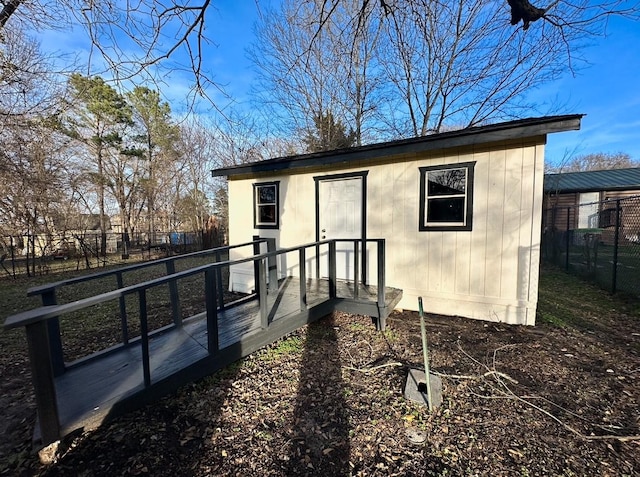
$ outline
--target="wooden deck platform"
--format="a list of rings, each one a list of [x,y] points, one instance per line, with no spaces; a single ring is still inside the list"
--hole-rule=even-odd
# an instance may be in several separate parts
[[[386,318],[400,300],[403,291],[385,286],[385,241],[381,239],[328,239],[276,250],[275,239],[255,237],[253,241],[95,273],[31,288],[27,294],[41,296],[42,306],[12,315],[5,320],[4,329],[25,327],[38,417],[34,438],[39,445],[45,446],[80,428],[93,428],[108,418],[137,408],[175,390],[180,386],[211,374],[233,362],[334,311],[340,311],[371,316],[379,329],[384,329]],[[122,339],[120,344],[69,363],[64,362],[64,352],[59,319],[65,315],[107,302],[114,302],[119,310]],[[240,302],[225,303],[225,279],[222,272],[241,264],[253,264],[255,295]],[[167,287],[169,298],[166,309],[172,319],[172,324],[156,331],[149,330],[147,291]],[[114,280],[115,288],[70,302],[58,304],[57,290],[103,279]],[[359,253],[354,253],[351,281],[340,280],[337,273],[337,242],[350,242]],[[180,313],[180,290],[186,294],[204,293],[204,312],[185,319]],[[286,254],[296,255],[300,279],[295,277],[281,278],[277,257]],[[143,281],[130,280],[149,267],[164,267],[166,273]],[[138,326],[130,328],[126,297],[136,297]],[[371,263],[375,264],[375,286],[361,284]],[[204,290],[182,285],[199,276]],[[326,261],[327,278],[320,278],[319,256]],[[229,260],[229,251],[247,249],[237,258]],[[206,259],[204,265],[188,266],[190,259]],[[140,336],[131,338],[131,328],[140,330]]]
[[[149,335],[149,350],[150,386],[145,386],[143,372],[143,355],[140,340],[133,340],[128,346],[120,346],[84,358],[68,365],[65,373],[54,378],[61,435],[65,435],[79,428],[94,428],[107,418],[136,408],[174,390],[179,386],[211,374],[229,364],[256,351],[304,325],[335,311],[345,311],[384,319],[401,299],[401,290],[385,287],[385,307],[381,310],[378,305],[378,291],[375,286],[359,285],[356,294],[352,282],[336,281],[336,297],[330,298],[328,280],[307,280],[306,306],[301,306],[299,278],[289,277],[281,282],[277,292],[270,292],[266,301],[269,312],[268,326],[264,328],[259,299],[255,298],[217,312],[218,352],[210,355],[208,348],[207,315],[203,313],[185,320],[182,326],[173,326]]]

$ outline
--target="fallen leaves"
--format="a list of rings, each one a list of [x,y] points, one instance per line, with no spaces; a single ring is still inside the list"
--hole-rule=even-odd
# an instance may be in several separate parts
[[[293,334],[290,340],[272,345],[216,375],[183,388],[159,402],[115,420],[78,440],[76,445],[49,467],[39,467],[26,452],[33,413],[32,404],[14,425],[25,419],[22,444],[15,444],[11,462],[0,468],[0,475],[152,475],[156,476],[257,475],[567,475],[625,475],[640,467],[637,443],[594,440],[608,433],[633,434],[637,429],[640,360],[624,342],[618,344],[601,333],[583,333],[577,329],[540,326],[534,334],[528,329],[447,317],[430,317],[429,336],[433,368],[444,375],[444,404],[433,413],[403,398],[402,391],[408,366],[419,366],[422,359],[417,316],[411,313],[394,313],[387,322],[391,333],[376,333],[368,318],[339,314]],[[536,396],[529,401],[594,439],[581,439],[545,414],[518,400],[504,398],[507,388],[523,396]],[[13,391],[29,385],[28,371],[24,377],[16,369]],[[625,324],[627,331],[640,331],[640,324]]]

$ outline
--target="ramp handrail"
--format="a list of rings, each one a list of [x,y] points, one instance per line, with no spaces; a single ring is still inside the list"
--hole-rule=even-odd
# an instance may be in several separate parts
[[[276,250],[274,239],[261,239],[244,245],[267,242],[267,252],[236,259],[216,262],[199,266],[186,270],[64,304],[53,303],[8,317],[4,324],[5,330],[24,326],[26,331],[41,432],[43,443],[53,442],[60,437],[60,425],[58,415],[54,377],[58,375],[54,369],[54,360],[62,360],[62,349],[54,349],[60,341],[59,328],[54,328],[58,331],[57,339],[51,339],[49,323],[58,323],[58,318],[62,315],[115,299],[123,300],[127,295],[137,294],[139,299],[140,329],[140,343],[142,351],[143,382],[146,388],[152,385],[150,368],[149,339],[147,308],[147,290],[161,285],[175,283],[179,280],[204,273],[205,310],[207,326],[207,350],[211,357],[219,353],[218,319],[219,297],[219,271],[228,266],[249,262],[256,263],[256,276],[262,328],[266,330],[270,326],[269,317],[273,315],[267,304],[268,293],[267,282],[276,293],[278,279],[276,257],[283,254],[298,252],[300,272],[300,311],[306,310],[308,305],[306,300],[307,292],[306,249],[328,245],[329,299],[336,299],[336,242],[354,242],[355,257],[354,290],[358,288],[358,267],[359,259],[358,246],[364,240],[354,239],[343,240],[335,239],[324,240]],[[385,239],[365,239],[365,242],[377,243],[378,270],[377,285],[378,289],[377,304],[379,311],[385,307],[384,261]]]

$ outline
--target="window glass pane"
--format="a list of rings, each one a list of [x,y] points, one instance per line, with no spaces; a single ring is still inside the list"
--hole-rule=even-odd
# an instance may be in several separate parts
[[[262,224],[275,224],[276,220],[276,205],[264,205],[258,207],[258,222]]]
[[[428,196],[455,195],[465,193],[466,183],[466,169],[452,169],[428,172]]]
[[[275,186],[258,186],[258,204],[274,204],[276,200],[276,190]]]
[[[461,197],[459,198],[447,198],[429,199],[427,202],[427,224],[432,223],[464,223],[464,209],[465,199]]]

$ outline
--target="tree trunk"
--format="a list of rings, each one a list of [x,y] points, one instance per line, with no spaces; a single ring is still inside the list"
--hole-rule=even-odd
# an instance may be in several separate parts
[[[99,184],[98,188],[99,198],[99,222],[101,238],[100,245],[99,255],[106,258],[106,246],[107,242],[106,229],[105,200],[105,192],[103,164],[102,149],[103,148],[99,147],[97,156],[98,160],[98,176]]]

